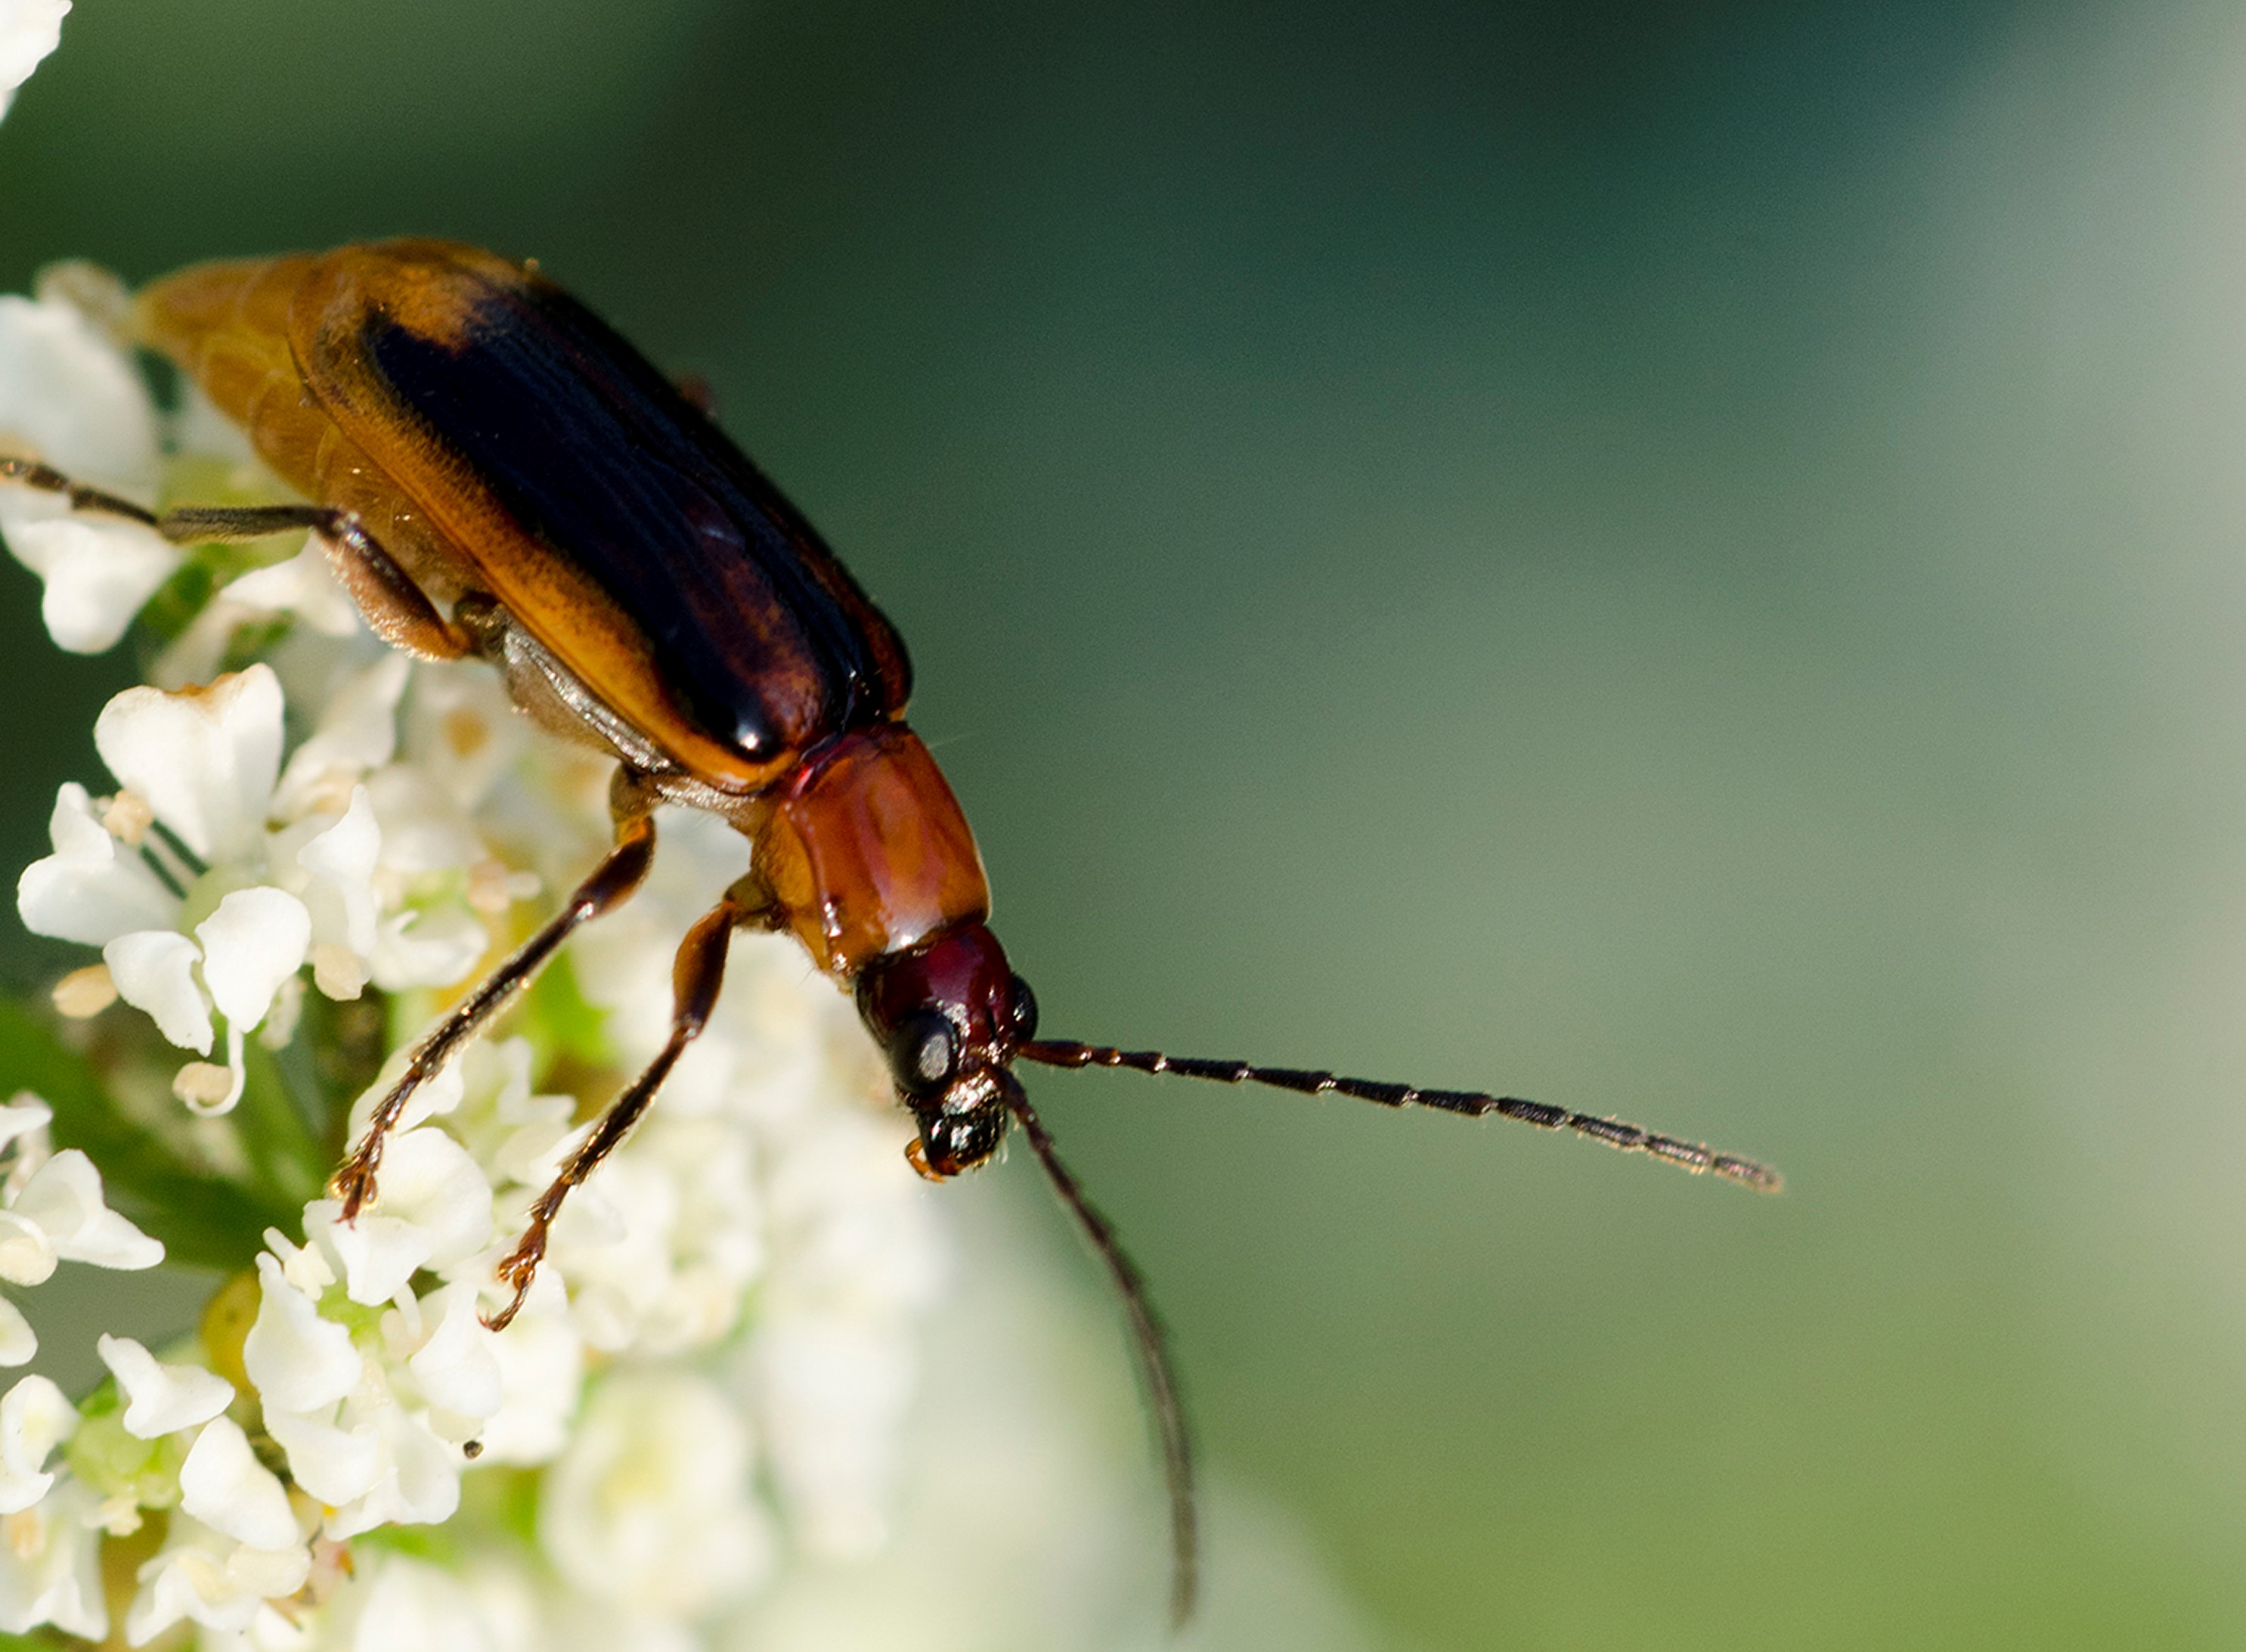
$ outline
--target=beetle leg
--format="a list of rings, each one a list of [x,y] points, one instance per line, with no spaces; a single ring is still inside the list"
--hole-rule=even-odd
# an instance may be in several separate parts
[[[472,639],[465,629],[443,616],[424,592],[367,528],[362,518],[350,511],[307,504],[260,506],[180,506],[160,514],[153,524],[166,538],[182,543],[249,540],[294,529],[309,529],[321,541],[331,568],[377,635],[393,645],[426,659],[454,660],[472,651]]]
[[[363,1136],[330,1180],[330,1193],[342,1201],[344,1220],[351,1220],[372,1200],[385,1141],[415,1091],[445,1065],[468,1038],[501,1011],[579,926],[623,904],[642,883],[653,859],[655,828],[650,805],[620,773],[616,845],[575,890],[563,907],[432,1030],[414,1050],[403,1074],[374,1109]]]
[[[661,1051],[600,1118],[594,1129],[532,1207],[525,1231],[514,1250],[498,1268],[499,1280],[513,1288],[513,1297],[500,1311],[484,1321],[491,1330],[503,1329],[521,1310],[547,1247],[552,1225],[569,1191],[582,1183],[628,1135],[687,1046],[703,1030],[720,991],[732,931],[748,916],[729,894],[694,925],[680,945],[674,962],[674,1011],[670,1036]]]
[[[445,618],[355,513],[316,506],[182,506],[155,513],[118,496],[79,484],[42,463],[17,458],[0,458],[0,479],[65,495],[72,507],[116,515],[149,527],[174,543],[248,541],[296,529],[309,529],[320,538],[333,568],[377,634],[393,645],[430,659],[458,659],[471,650],[471,640],[465,629]]]
[[[13,481],[38,490],[64,494],[72,507],[121,516],[146,526],[154,527],[158,520],[154,513],[123,498],[73,481],[71,478],[37,461],[16,457],[0,457],[0,480]]]

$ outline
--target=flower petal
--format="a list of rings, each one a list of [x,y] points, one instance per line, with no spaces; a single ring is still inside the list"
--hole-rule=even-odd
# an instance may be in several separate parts
[[[497,1411],[505,1397],[501,1370],[492,1347],[497,1337],[482,1325],[476,1306],[476,1287],[465,1280],[432,1294],[420,1303],[424,1314],[438,1316],[438,1323],[421,1347],[406,1363],[423,1396],[431,1404],[464,1417],[483,1420]]]
[[[377,943],[379,900],[371,880],[381,854],[382,837],[366,786],[354,786],[349,806],[343,817],[296,850],[296,862],[313,880],[303,894],[313,916],[315,939],[341,944],[363,959],[371,955]]]
[[[76,1411],[52,1380],[32,1374],[18,1380],[0,1400],[0,1514],[13,1515],[40,1501],[54,1484],[56,1474],[44,1469],[48,1455],[75,1431],[79,1418]]]
[[[32,1222],[46,1233],[60,1258],[119,1270],[141,1270],[159,1265],[165,1257],[164,1245],[105,1206],[99,1172],[81,1150],[65,1149],[44,1163],[13,1201],[7,1214]]]
[[[4,112],[16,89],[27,79],[37,65],[58,45],[62,19],[71,9],[71,0],[21,0],[10,7],[4,29],[0,29],[0,113]]]
[[[335,1403],[353,1390],[361,1379],[364,1365],[344,1326],[320,1317],[315,1302],[287,1281],[276,1259],[263,1254],[256,1259],[263,1288],[260,1312],[244,1343],[242,1365],[269,1409],[307,1413]]]
[[[316,729],[291,757],[279,788],[280,809],[285,816],[320,792],[328,776],[339,772],[352,778],[387,764],[396,749],[397,708],[407,682],[412,661],[405,655],[392,652],[340,681],[332,691]]]
[[[25,927],[36,934],[99,946],[133,930],[170,928],[181,903],[137,854],[119,843],[95,816],[86,788],[73,782],[60,787],[49,825],[54,853],[27,867],[18,881],[18,909]]]
[[[44,1501],[9,1521],[7,1543],[0,1545],[0,1629],[18,1635],[43,1623],[89,1641],[99,1642],[107,1636],[108,1626],[99,1564],[101,1544],[94,1492],[73,1479],[64,1479]]]
[[[113,774],[152,806],[157,817],[207,862],[244,856],[259,843],[277,772],[282,740],[282,693],[272,669],[260,663],[200,688],[173,693],[143,686],[114,696],[95,721],[96,748]]]
[[[42,1227],[11,1211],[0,1211],[0,1278],[20,1286],[36,1286],[51,1276],[59,1261],[53,1242]]]
[[[442,908],[429,911],[407,911],[384,921],[371,961],[373,982],[385,991],[400,991],[417,987],[455,985],[471,972],[489,946],[488,934],[467,913],[457,908]]]
[[[152,1439],[207,1422],[222,1413],[234,1399],[235,1390],[224,1377],[198,1366],[160,1363],[142,1344],[132,1339],[104,1335],[98,1339],[97,1352],[116,1378],[128,1403],[121,1418],[126,1432],[138,1438]]]
[[[148,1014],[168,1041],[179,1047],[209,1055],[214,1043],[209,1002],[194,976],[194,966],[201,957],[201,950],[191,938],[169,929],[148,929],[119,935],[104,946],[104,959],[120,998]]]
[[[44,1099],[29,1089],[16,1092],[8,1104],[0,1106],[0,1150],[52,1122],[52,1109]]]
[[[301,1539],[281,1480],[258,1463],[241,1427],[221,1416],[205,1424],[180,1468],[181,1506],[191,1516],[222,1533],[255,1548],[281,1551]]]
[[[30,1362],[37,1355],[37,1344],[35,1332],[16,1305],[3,1297],[0,1297],[0,1367],[18,1367]]]
[[[265,1418],[268,1431],[286,1454],[291,1477],[306,1492],[334,1508],[365,1495],[376,1485],[383,1468],[379,1438],[371,1424],[347,1429],[313,1417],[279,1411],[268,1411]]]
[[[66,303],[0,296],[0,446],[31,452],[75,479],[134,496],[137,502],[147,503],[158,474],[159,450],[156,414],[147,389],[127,356],[75,307]],[[51,0],[11,0],[0,24],[0,101],[35,60],[19,57],[27,3],[32,14],[46,10]],[[51,12],[44,39],[51,51],[60,10]]]
[[[430,1236],[416,1225],[385,1212],[364,1211],[352,1223],[343,1222],[341,1202],[326,1199],[307,1204],[303,1215],[307,1235],[320,1234],[343,1265],[350,1301],[369,1307],[391,1300],[430,1259]]]
[[[13,490],[0,499],[0,527],[14,556],[44,581],[41,615],[54,642],[67,652],[89,655],[105,652],[119,640],[146,602],[176,569],[186,554],[148,527],[128,519],[84,512],[71,513],[59,496],[31,495]],[[51,496],[61,510],[51,510],[44,502]]]
[[[611,1376],[591,1402],[566,1455],[547,1472],[539,1508],[539,1544],[558,1570],[584,1593],[641,1611],[691,1617],[753,1587],[772,1567],[775,1547],[766,1520],[749,1496],[751,1442],[742,1414],[706,1379],[685,1371],[631,1371]]]
[[[326,1536],[341,1540],[384,1524],[432,1524],[449,1519],[459,1506],[462,1458],[457,1447],[439,1438],[397,1404],[385,1404],[364,1419],[377,1432],[384,1461],[378,1482],[364,1496],[337,1510],[325,1523]]]
[[[338,637],[352,636],[362,625],[355,604],[336,580],[325,552],[316,540],[309,540],[302,550],[288,560],[245,574],[227,585],[218,595],[221,600],[260,611],[293,613],[320,635]]]
[[[582,1383],[583,1352],[582,1341],[570,1325],[566,1310],[541,1312],[535,1302],[491,1343],[501,1373],[503,1400],[480,1435],[485,1450],[480,1462],[528,1465],[541,1464],[559,1454],[567,1445]]]
[[[246,1030],[262,1020],[282,982],[302,968],[310,948],[312,921],[303,902],[281,889],[262,886],[231,892],[194,932],[204,948],[203,977],[216,1006],[232,1028]]]
[[[78,1412],[46,1377],[22,1377],[0,1401],[0,1515],[17,1515],[54,1489],[54,1473],[47,1470],[47,1457],[78,1428]]]
[[[381,1207],[386,1214],[409,1220],[428,1238],[428,1267],[442,1270],[466,1260],[486,1247],[493,1233],[492,1187],[484,1172],[460,1142],[440,1128],[415,1128],[393,1136],[385,1152]]]

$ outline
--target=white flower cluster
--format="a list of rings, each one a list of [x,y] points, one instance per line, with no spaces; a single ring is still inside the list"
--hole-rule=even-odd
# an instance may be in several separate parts
[[[504,1300],[493,1275],[534,1198],[589,1127],[587,1110],[658,1046],[669,1025],[669,955],[686,927],[745,867],[746,843],[700,818],[664,812],[657,874],[630,909],[582,937],[555,973],[565,1029],[477,1044],[420,1092],[385,1154],[379,1205],[347,1226],[332,1200],[310,1201],[295,1234],[271,1228],[198,1337],[164,1350],[105,1337],[111,1383],[74,1406],[43,1376],[23,1378],[0,1407],[0,1628],[109,1632],[99,1570],[105,1540],[144,1545],[120,1627],[134,1646],[192,1621],[211,1646],[398,1645],[371,1627],[491,1607],[440,1570],[379,1560],[385,1531],[445,1524],[464,1552],[525,1583],[509,1609],[541,1627],[527,1642],[669,1646],[756,1591],[787,1547],[841,1557],[883,1540],[921,1316],[941,1278],[942,1236],[901,1152],[908,1133],[847,1005],[785,940],[744,937],[718,1013],[645,1125],[567,1207],[526,1311],[496,1335],[480,1318]],[[534,917],[528,901],[582,874],[605,836],[605,765],[531,738],[483,668],[416,666],[364,634],[312,551],[235,578],[170,643],[158,672],[174,680],[226,655],[250,620],[289,620],[266,659],[194,686],[127,689],[101,713],[94,734],[112,787],[63,786],[50,823],[53,853],[23,873],[17,907],[33,931],[101,949],[58,988],[57,1005],[103,1038],[133,1011],[190,1058],[168,1078],[221,1169],[255,1159],[247,1041],[282,1050],[300,1034],[308,995],[432,1006]],[[0,306],[0,427],[11,448],[151,500],[172,470],[242,459],[169,433],[123,355],[81,308],[84,281]],[[0,488],[0,533],[47,581],[49,626],[65,646],[105,647],[192,553],[22,488]],[[105,1209],[83,1154],[46,1157],[0,1211],[0,1277],[30,1283],[61,1257],[145,1267],[161,1252]],[[532,1509],[526,1528],[461,1513],[465,1485],[506,1478]],[[558,1039],[583,1066],[585,1095],[535,1091]],[[0,1357],[30,1356],[29,1329],[0,1302]],[[30,1106],[0,1116],[27,1135],[45,1116]]]
[[[117,1391],[82,1417],[44,1377],[25,1378],[0,1406],[0,1452],[25,1554],[14,1585],[0,1545],[0,1628],[44,1622],[94,1635],[104,1623],[86,1520],[121,1537],[160,1509],[166,1528],[123,1621],[135,1646],[183,1619],[261,1645],[291,1645],[339,1582],[322,1555],[382,1527],[444,1523],[459,1509],[464,1472],[540,1469],[535,1535],[544,1560],[579,1598],[568,1613],[636,1634],[701,1621],[760,1582],[779,1549],[761,1474],[806,1547],[862,1552],[882,1537],[894,1437],[912,1390],[912,1345],[943,1248],[902,1156],[903,1121],[875,1105],[879,1075],[844,1003],[784,941],[741,944],[718,1016],[644,1126],[566,1209],[529,1306],[504,1334],[480,1321],[505,1298],[493,1275],[528,1205],[587,1129],[577,1097],[534,1094],[529,1040],[477,1045],[421,1092],[386,1152],[380,1206],[346,1226],[330,1200],[305,1206],[300,1241],[273,1230],[256,1263],[256,1312],[237,1349],[205,1342],[160,1358],[119,1338],[103,1343]],[[487,949],[466,902],[476,867],[496,865],[500,900],[541,885],[489,846],[516,820],[554,836],[556,797],[582,807],[563,844],[592,839],[600,819],[591,766],[558,751],[504,771],[456,759],[521,743],[493,684],[466,668],[423,668],[395,739],[409,673],[400,656],[344,649],[327,703],[284,765],[280,676],[262,664],[197,690],[127,690],[97,724],[97,745],[123,789],[105,800],[65,786],[54,816],[55,853],[25,872],[18,904],[31,928],[102,948],[110,986],[174,1045],[211,1050],[214,1009],[230,1038],[231,1066],[187,1065],[174,1088],[208,1113],[241,1093],[244,1032],[269,1041],[293,989],[342,996],[455,981]],[[667,955],[691,917],[740,871],[746,845],[692,817],[664,815],[662,870],[637,904],[575,950],[575,983],[613,1071],[629,1071],[667,1027]],[[146,1266],[145,1241],[102,1209],[82,1154],[48,1159],[0,1218],[0,1276],[30,1281],[58,1256]],[[473,940],[441,948],[423,935],[448,917]],[[83,982],[75,1010],[101,1013]]]

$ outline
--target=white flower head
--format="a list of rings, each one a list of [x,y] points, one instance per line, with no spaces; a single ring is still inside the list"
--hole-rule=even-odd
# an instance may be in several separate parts
[[[62,21],[71,10],[71,0],[0,0],[0,115],[4,113],[14,93],[47,56],[58,47]]]

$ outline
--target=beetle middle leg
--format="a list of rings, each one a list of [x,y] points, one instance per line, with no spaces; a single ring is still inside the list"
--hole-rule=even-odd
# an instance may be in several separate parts
[[[416,1089],[442,1069],[465,1042],[503,1010],[578,927],[621,906],[639,888],[652,862],[656,837],[651,798],[637,776],[620,769],[612,802],[617,819],[615,847],[576,888],[564,906],[430,1031],[415,1048],[403,1074],[374,1109],[363,1136],[331,1180],[331,1193],[342,1201],[344,1220],[352,1220],[372,1198],[385,1142]]]
[[[173,543],[244,542],[292,530],[310,530],[321,540],[333,569],[377,634],[385,641],[426,659],[456,660],[472,650],[472,639],[464,629],[445,617],[354,512],[317,506],[181,506],[154,513],[119,496],[80,484],[43,463],[16,458],[0,458],[0,479],[65,496],[73,508],[119,516],[153,529]]]
[[[501,1310],[484,1321],[491,1330],[503,1329],[521,1310],[546,1250],[553,1223],[570,1190],[582,1183],[625,1139],[688,1045],[704,1030],[720,991],[732,932],[754,917],[731,893],[690,929],[676,955],[673,971],[674,1011],[669,1038],[657,1055],[599,1118],[595,1128],[534,1204],[522,1237],[497,1270],[500,1281],[514,1288],[512,1298]]]

